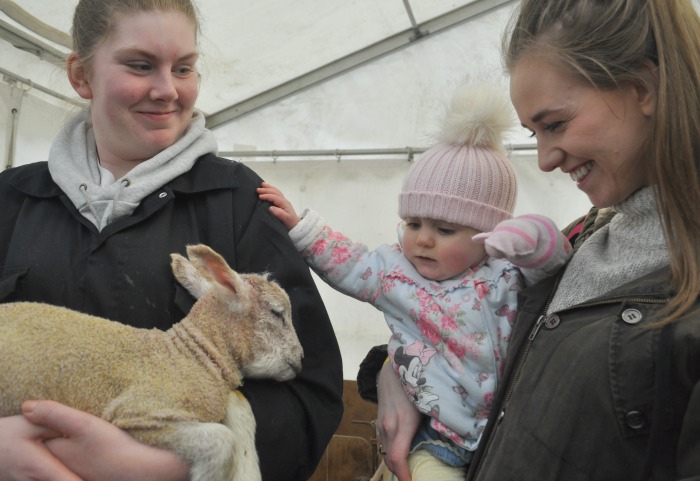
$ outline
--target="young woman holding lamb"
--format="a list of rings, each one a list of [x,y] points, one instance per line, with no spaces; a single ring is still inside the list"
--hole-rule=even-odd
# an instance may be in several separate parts
[[[302,480],[311,475],[339,421],[342,411],[342,377],[339,351],[327,314],[306,266],[282,226],[258,199],[255,188],[263,181],[243,165],[217,158],[214,135],[204,128],[204,117],[193,108],[198,94],[197,63],[198,14],[190,0],[81,0],[76,8],[73,27],[74,49],[67,61],[68,78],[78,94],[90,102],[90,108],[71,119],[54,140],[48,160],[0,173],[0,302],[35,301],[59,305],[143,328],[167,329],[186,315],[195,299],[176,283],[170,271],[170,253],[184,253],[186,244],[208,244],[238,273],[267,271],[290,294],[297,333],[306,354],[302,371],[292,382],[247,381],[242,390],[257,420],[256,443],[264,481]],[[0,418],[0,480],[104,481],[129,479],[170,481],[189,479],[189,466],[170,452],[148,447],[103,420],[50,401],[26,404],[24,415]]]

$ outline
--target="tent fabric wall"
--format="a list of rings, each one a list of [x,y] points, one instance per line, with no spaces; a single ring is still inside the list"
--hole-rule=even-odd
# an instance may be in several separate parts
[[[502,75],[499,50],[500,35],[517,1],[510,3],[423,40],[222,125],[214,130],[222,151],[253,150],[300,150],[428,147],[445,104],[454,88],[466,79],[485,77],[507,88],[507,79]],[[275,79],[292,78],[309,68],[351,51],[407,24],[401,0],[345,2],[341,0],[261,1],[199,0],[204,19],[202,92],[200,107],[209,112],[266,89]],[[312,207],[320,211],[333,227],[371,247],[396,241],[397,199],[403,177],[410,165],[405,156],[382,158],[367,156],[355,158],[299,159],[241,158],[265,179],[283,189],[297,208]],[[558,172],[544,174],[537,169],[535,151],[511,154],[519,183],[516,213],[535,212],[551,216],[561,227],[587,210],[589,202],[568,177]],[[386,342],[389,332],[380,313],[372,307],[338,293],[318,280],[318,285],[331,316],[343,353],[345,379],[354,379],[361,359],[372,345]],[[53,137],[76,108],[29,88],[21,107],[15,165],[45,160]],[[25,65],[37,59],[0,40],[0,66],[65,94],[71,95],[62,70],[42,64],[34,73]],[[16,0],[34,14],[66,31],[74,0]],[[415,0],[417,21],[448,11],[457,2],[442,0]],[[4,154],[11,86],[0,81],[0,148]],[[518,127],[506,140],[515,144],[531,142]],[[352,32],[371,22],[379,23],[372,32],[353,36]],[[239,53],[237,62],[221,57],[229,47]],[[233,22],[215,17],[228,8]],[[323,8],[309,18],[303,16],[321,4]],[[287,36],[293,49],[282,55]],[[299,31],[326,22],[315,32]],[[253,26],[241,30],[249,17]],[[328,43],[322,49],[308,43]],[[329,10],[340,8],[341,15]]]

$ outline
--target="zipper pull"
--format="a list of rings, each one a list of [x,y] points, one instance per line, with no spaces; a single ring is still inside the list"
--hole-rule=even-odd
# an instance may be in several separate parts
[[[530,334],[528,339],[533,342],[535,338],[545,320],[545,316],[541,315],[538,319]]]
[[[503,408],[499,413],[499,414],[496,421],[497,425],[500,424],[505,416],[505,408]]]

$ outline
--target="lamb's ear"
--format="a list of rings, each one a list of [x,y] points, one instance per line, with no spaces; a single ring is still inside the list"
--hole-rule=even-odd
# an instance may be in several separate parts
[[[223,258],[217,253],[207,246],[201,245],[187,246],[187,254],[190,260],[200,277],[206,278],[209,288],[214,284],[220,285],[235,295],[242,296],[246,291],[246,286],[244,281],[236,272],[231,269]]]
[[[171,256],[171,268],[174,275],[178,282],[190,292],[195,298],[199,298],[211,288],[212,284],[210,280],[202,276],[193,264],[189,260],[178,254],[174,253]]]

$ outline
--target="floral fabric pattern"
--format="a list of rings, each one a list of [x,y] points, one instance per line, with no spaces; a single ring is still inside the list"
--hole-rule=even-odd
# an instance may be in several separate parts
[[[345,294],[373,305],[385,314],[385,319],[392,333],[388,345],[389,357],[407,395],[419,411],[431,417],[431,427],[469,451],[475,449],[486,423],[497,382],[504,368],[506,350],[515,318],[517,293],[522,287],[522,275],[516,267],[504,260],[488,258],[475,268],[464,273],[461,277],[439,282],[423,279],[405,257],[399,244],[379,246],[376,250],[370,250],[364,244],[353,242],[341,233],[333,231],[314,211],[307,211],[298,226],[289,233],[309,265],[324,281]]]

